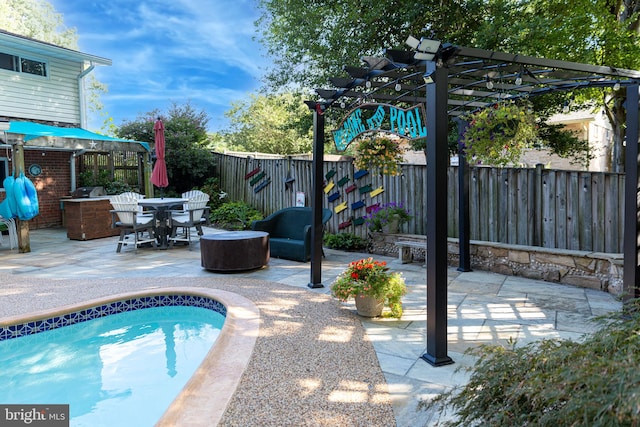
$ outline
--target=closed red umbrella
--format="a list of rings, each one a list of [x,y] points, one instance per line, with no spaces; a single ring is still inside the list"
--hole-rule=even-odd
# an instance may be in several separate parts
[[[162,121],[158,118],[154,125],[156,160],[150,180],[156,187],[165,188],[168,186],[168,179],[165,158],[165,145],[164,126]]]

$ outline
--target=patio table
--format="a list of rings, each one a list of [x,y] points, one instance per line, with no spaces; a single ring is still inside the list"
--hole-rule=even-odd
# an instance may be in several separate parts
[[[200,244],[201,254],[201,266],[207,270],[223,272],[230,272],[257,269],[265,266],[269,263],[270,257],[269,233],[260,231],[231,231],[219,233],[209,234],[201,236]]]
[[[160,250],[168,248],[168,237],[171,233],[169,214],[169,210],[175,208],[179,208],[181,209],[184,203],[188,202],[188,199],[180,198],[150,198],[138,200],[138,205],[147,208],[154,209],[156,212],[156,234]]]

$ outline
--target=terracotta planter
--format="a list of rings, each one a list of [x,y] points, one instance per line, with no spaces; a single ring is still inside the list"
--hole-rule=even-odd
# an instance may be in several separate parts
[[[377,300],[374,296],[359,294],[355,298],[355,303],[358,314],[364,317],[377,317],[381,315],[384,307],[384,299]]]

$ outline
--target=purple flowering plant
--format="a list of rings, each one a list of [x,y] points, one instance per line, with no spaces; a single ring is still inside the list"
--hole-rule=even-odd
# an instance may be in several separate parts
[[[409,210],[404,207],[402,202],[397,203],[395,202],[388,202],[390,203],[383,204],[373,207],[369,214],[363,217],[365,220],[368,227],[371,231],[382,231],[383,226],[394,220],[398,220],[398,225],[401,225],[407,222],[413,218]]]

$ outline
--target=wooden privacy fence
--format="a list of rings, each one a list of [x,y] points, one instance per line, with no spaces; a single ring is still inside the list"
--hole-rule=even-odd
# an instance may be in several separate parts
[[[551,170],[542,168],[507,168],[469,167],[469,182],[470,239],[549,248],[615,253],[623,252],[624,174]],[[325,161],[323,166],[324,184],[324,205],[335,213],[328,225],[328,232],[350,232],[365,238],[368,233],[366,222],[367,208],[377,203],[402,203],[414,217],[400,232],[410,234],[424,235],[426,210],[439,208],[426,205],[425,197],[426,181],[426,165],[402,164],[402,175],[392,177],[379,175],[375,169],[364,175],[355,169],[350,161]],[[244,201],[267,215],[279,209],[296,205],[296,192],[304,192],[308,206],[312,191],[312,160],[246,158],[215,153],[217,160],[217,173],[222,187],[230,199]],[[459,237],[458,167],[453,166],[448,169],[448,237]]]

